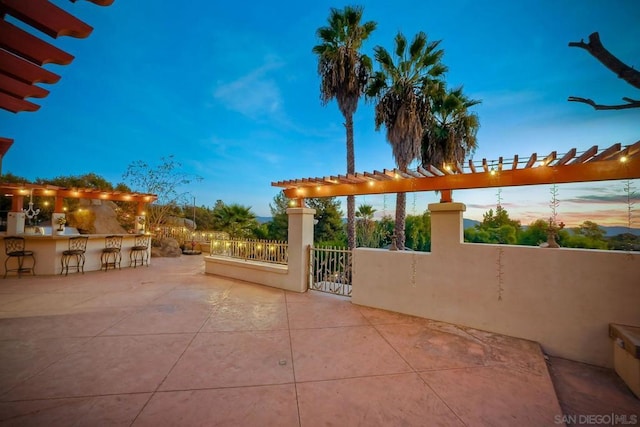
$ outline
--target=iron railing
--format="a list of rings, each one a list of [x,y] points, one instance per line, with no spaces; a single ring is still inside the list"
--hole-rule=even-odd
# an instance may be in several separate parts
[[[163,226],[156,229],[154,233],[156,238],[163,237],[170,237],[175,239],[181,243],[187,243],[191,242],[202,243],[207,243],[216,239],[226,239],[230,236],[225,232],[207,230],[197,231],[192,231],[184,227]]]
[[[262,240],[228,239],[212,239],[210,243],[210,255],[216,255],[239,259],[257,261],[278,264],[288,264],[288,243],[280,241]]]
[[[352,286],[352,262],[351,251],[347,249],[334,247],[322,248],[310,247],[309,260],[309,281],[308,285],[309,289],[314,290],[347,296],[351,296]]]

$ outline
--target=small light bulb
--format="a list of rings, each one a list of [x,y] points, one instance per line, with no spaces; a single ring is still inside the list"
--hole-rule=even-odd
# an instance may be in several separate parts
[[[620,158],[620,162],[624,163],[625,162],[628,160],[626,156],[623,156]]]

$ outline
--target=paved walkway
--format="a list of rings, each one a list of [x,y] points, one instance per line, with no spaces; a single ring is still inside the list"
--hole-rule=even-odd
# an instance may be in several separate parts
[[[536,343],[380,310],[356,306],[343,298],[317,293],[298,294],[205,275],[201,256],[154,259],[151,267],[50,277],[41,276],[0,280],[0,425],[93,426],[109,425],[160,426],[321,426],[434,426],[438,425],[549,426],[562,414],[542,353]]]

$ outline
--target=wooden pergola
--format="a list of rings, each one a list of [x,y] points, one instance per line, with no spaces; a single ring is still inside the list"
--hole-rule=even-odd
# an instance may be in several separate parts
[[[46,0],[0,0],[0,108],[16,113],[23,111],[36,111],[41,107],[25,98],[45,98],[50,91],[35,84],[38,83],[54,84],[60,80],[60,76],[44,68],[44,64],[51,63],[61,65],[69,65],[75,57],[51,44],[42,37],[42,33],[52,38],[67,36],[78,38],[87,38],[94,29],[71,14]],[[27,31],[6,20],[7,15],[39,31]],[[87,0],[98,5],[107,6],[113,3],[113,0]]]
[[[29,184],[20,184],[0,183],[0,192],[5,196],[12,197],[12,212],[19,212],[23,211],[24,197],[36,196],[53,197],[55,198],[54,212],[63,213],[63,203],[65,198],[86,199],[95,199],[115,201],[124,201],[137,203],[137,214],[142,215],[145,204],[152,203],[157,200],[157,195],[153,194],[137,193],[128,193],[117,191],[105,191],[96,189],[82,188],[65,188],[51,185]]]
[[[355,195],[385,194],[406,192],[433,191],[441,191],[441,202],[451,202],[452,190],[516,186],[584,182],[629,179],[640,178],[640,141],[624,147],[619,142],[603,150],[595,146],[579,153],[575,148],[559,156],[555,150],[546,156],[538,156],[536,152],[524,159],[517,155],[509,159],[500,158],[492,161],[483,158],[481,162],[469,160],[467,168],[460,164],[420,167],[414,170],[401,171],[397,169],[313,178],[305,178],[274,182],[272,186],[283,188],[286,197],[293,200],[292,205],[301,207],[305,198],[314,198]]]
[[[38,85],[39,83],[56,84],[61,76],[44,68],[45,64],[51,63],[61,65],[68,65],[73,61],[74,56],[50,44],[43,35],[53,38],[68,36],[79,38],[87,38],[94,29],[70,13],[46,0],[0,0],[0,108],[15,113],[26,111],[33,112],[39,110],[40,106],[26,98],[44,98],[49,94],[49,90]],[[110,6],[114,0],[86,0],[101,6]],[[7,20],[8,16],[26,25],[19,26]],[[13,140],[8,138],[0,138],[10,146]]]

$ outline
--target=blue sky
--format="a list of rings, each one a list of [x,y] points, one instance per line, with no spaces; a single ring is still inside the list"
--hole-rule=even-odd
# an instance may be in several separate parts
[[[449,87],[464,85],[466,94],[483,102],[473,110],[480,116],[479,146],[474,159],[550,154],[553,150],[563,153],[574,147],[581,151],[595,144],[604,147],[619,142],[626,146],[640,139],[640,110],[596,111],[584,104],[566,102],[568,96],[579,96],[610,104],[619,103],[624,95],[638,100],[638,90],[620,80],[584,50],[568,47],[568,42],[584,39],[597,30],[605,46],[627,64],[640,68],[640,0],[449,1],[445,2],[383,1],[353,3],[272,1],[226,2],[196,0],[172,5],[160,2],[116,0],[111,7],[54,0],[95,28],[89,39],[60,38],[52,43],[77,56],[71,66],[46,66],[62,76],[37,112],[15,114],[0,110],[0,136],[16,139],[3,162],[3,171],[33,179],[94,172],[117,184],[129,164],[140,159],[157,164],[163,156],[174,155],[185,171],[204,178],[190,188],[198,205],[212,206],[217,199],[250,206],[257,215],[269,215],[269,204],[279,189],[270,186],[272,181],[343,173],[346,169],[343,119],[334,102],[325,107],[320,104],[317,59],[310,49],[317,43],[315,29],[326,24],[329,8],[355,4],[365,6],[364,19],[378,22],[378,27],[363,47],[369,55],[377,44],[390,49],[398,30],[410,37],[423,30],[432,40],[442,40]],[[622,182],[561,185],[559,189],[559,218],[570,224],[588,219],[625,226],[627,209]],[[374,130],[373,106],[361,102],[355,118],[356,171],[395,167],[384,132]],[[549,216],[549,186],[503,189],[500,197],[512,216],[525,222]],[[497,203],[496,189],[454,192],[454,200],[467,203],[467,217],[481,219],[483,212]],[[373,204],[379,213],[393,213],[394,199],[392,195],[359,197],[357,203]],[[408,197],[408,213],[420,213],[438,197],[431,192]],[[636,193],[640,193],[640,180],[633,181]]]

